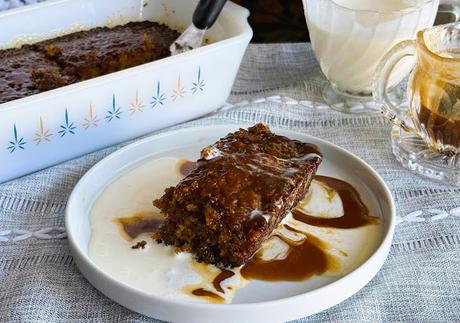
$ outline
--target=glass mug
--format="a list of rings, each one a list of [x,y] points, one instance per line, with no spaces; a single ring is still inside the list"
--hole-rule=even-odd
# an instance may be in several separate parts
[[[419,32],[416,39],[401,42],[385,55],[377,68],[374,83],[374,99],[385,117],[404,130],[415,134],[423,140],[431,149],[441,153],[445,156],[454,156],[460,153],[460,23],[452,23],[445,25],[437,26]],[[406,110],[397,108],[388,100],[387,95],[388,80],[393,69],[399,60],[407,56],[417,56],[417,62],[408,82],[408,106]]]
[[[359,108],[364,104],[368,112],[379,112],[372,99],[372,82],[377,65],[385,53],[389,51],[393,46],[401,41],[415,38],[417,31],[433,26],[439,6],[441,12],[445,10],[449,11],[458,9],[458,3],[445,8],[447,1],[441,0],[303,0],[306,18],[313,50],[323,72],[330,83],[323,89],[323,98],[333,109],[345,112],[366,112]],[[413,66],[414,61],[409,59],[400,63],[397,72],[393,73],[389,81],[390,87],[399,84],[409,73]]]

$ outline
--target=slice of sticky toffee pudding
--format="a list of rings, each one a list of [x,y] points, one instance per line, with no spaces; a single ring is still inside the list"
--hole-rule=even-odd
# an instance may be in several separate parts
[[[192,252],[198,261],[228,267],[240,266],[249,260],[291,209],[303,198],[322,158],[316,146],[273,134],[266,125],[258,124],[246,130],[242,129],[229,134],[212,145],[202,150],[201,157],[197,162],[197,167],[176,186],[167,188],[163,196],[153,202],[166,216],[165,221],[155,235],[158,242],[175,246],[178,250]]]

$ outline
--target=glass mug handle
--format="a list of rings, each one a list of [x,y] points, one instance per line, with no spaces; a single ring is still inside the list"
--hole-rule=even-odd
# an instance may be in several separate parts
[[[381,60],[377,67],[374,80],[374,93],[373,91],[374,100],[379,108],[380,108],[383,116],[387,119],[406,131],[416,131],[404,121],[404,116],[402,116],[402,109],[395,107],[389,99],[387,95],[387,89],[388,81],[393,70],[397,63],[402,59],[406,57],[415,55],[416,51],[416,47],[415,40],[407,40],[399,43],[392,48]]]
[[[416,45],[415,40],[407,40],[395,45],[381,60],[377,67],[374,80],[374,100],[378,106],[379,106],[384,117],[392,122],[406,131],[416,132],[414,128],[411,127],[405,122],[402,109],[395,107],[388,98],[386,91],[390,75],[397,63],[405,57],[415,55],[416,51]],[[448,13],[454,15],[456,22],[460,21],[460,4],[458,0],[440,0],[438,13]]]

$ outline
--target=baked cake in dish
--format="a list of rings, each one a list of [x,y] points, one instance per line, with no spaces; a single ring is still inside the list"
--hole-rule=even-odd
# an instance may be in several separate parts
[[[39,68],[50,73],[59,74],[61,68],[58,64],[41,53],[33,50],[33,46],[24,46],[19,49],[9,49],[0,51],[0,103],[18,99],[26,96],[35,94],[40,92],[38,85],[42,80],[42,78],[37,78],[38,75],[35,75],[35,81],[33,76],[34,72],[39,72]],[[61,81],[65,82],[64,77]]]
[[[2,63],[0,67],[0,103],[6,102],[38,93],[139,65],[169,56],[169,47],[179,35],[178,32],[158,23],[147,21],[133,22],[112,28],[100,27],[63,36],[31,45],[25,45],[19,48],[0,50],[0,59]]]
[[[176,186],[167,188],[163,196],[153,202],[166,216],[165,221],[155,235],[158,242],[175,246],[178,250],[192,252],[198,261],[225,267],[239,266],[247,262],[254,254],[287,214],[305,195],[322,157],[315,146],[274,134],[265,125],[259,124],[246,130],[242,129],[229,134],[212,145],[202,150],[201,157],[197,162],[197,167]]]

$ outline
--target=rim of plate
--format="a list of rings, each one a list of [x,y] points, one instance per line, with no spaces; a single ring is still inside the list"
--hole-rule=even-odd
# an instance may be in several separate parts
[[[217,310],[244,309],[250,308],[256,306],[267,306],[299,300],[307,295],[311,296],[331,289],[347,280],[351,280],[367,267],[367,264],[380,255],[384,250],[387,244],[391,244],[393,238],[395,227],[395,219],[396,209],[392,194],[384,181],[381,177],[370,165],[360,158],[347,150],[325,140],[307,134],[270,126],[271,131],[289,137],[290,134],[300,135],[306,139],[312,138],[324,145],[333,148],[345,154],[359,162],[377,181],[384,191],[391,211],[388,217],[388,230],[384,231],[384,236],[379,245],[367,259],[351,272],[340,278],[319,288],[296,295],[273,300],[238,304],[224,304],[196,303],[179,300],[167,299],[156,295],[150,294],[117,280],[99,268],[80,247],[75,241],[74,234],[69,224],[70,212],[70,208],[75,201],[76,197],[85,181],[95,172],[107,162],[124,154],[128,151],[137,146],[142,145],[149,141],[190,131],[201,129],[211,130],[212,129],[239,129],[253,123],[238,123],[236,124],[227,124],[203,126],[193,126],[164,132],[146,137],[119,149],[105,157],[90,168],[79,180],[72,191],[69,197],[65,212],[65,225],[69,243],[72,253],[76,252],[80,258],[84,260],[93,271],[102,276],[113,284],[130,291],[151,299],[152,301],[196,308]],[[130,165],[134,164],[145,159],[143,158],[132,161]],[[109,182],[105,182],[103,186],[106,186]],[[117,176],[112,177],[114,180]],[[367,283],[360,287],[364,287]],[[369,280],[373,279],[374,275]]]

